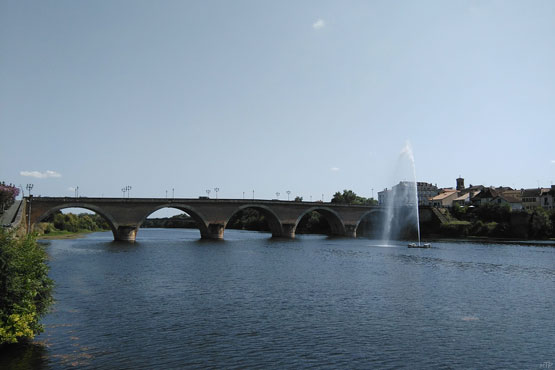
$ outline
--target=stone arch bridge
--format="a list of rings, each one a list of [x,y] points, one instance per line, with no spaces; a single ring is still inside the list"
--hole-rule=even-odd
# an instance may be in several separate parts
[[[189,214],[196,222],[202,238],[211,239],[223,239],[226,225],[237,212],[247,208],[253,208],[262,213],[268,221],[268,225],[274,237],[294,238],[296,229],[303,216],[312,211],[317,211],[325,217],[329,224],[333,235],[351,237],[356,237],[357,229],[363,218],[369,214],[385,211],[381,206],[348,205],[318,202],[304,202],[268,200],[206,199],[127,198],[46,197],[32,197],[27,199],[26,220],[32,227],[55,212],[67,208],[83,208],[94,212],[107,219],[116,241],[134,241],[140,227],[147,217],[157,210],[164,208],[174,208]],[[31,210],[29,216],[29,206]]]

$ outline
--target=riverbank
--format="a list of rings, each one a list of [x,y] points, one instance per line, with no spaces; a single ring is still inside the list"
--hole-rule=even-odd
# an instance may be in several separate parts
[[[424,236],[421,240],[428,242],[437,242],[460,243],[470,243],[493,244],[506,244],[529,245],[539,245],[550,246],[555,247],[555,238],[545,239],[539,239],[529,240],[518,238],[500,238],[479,236],[453,237],[443,237],[440,235],[431,235],[429,236]]]
[[[88,234],[95,232],[99,232],[98,231],[94,231],[85,230],[77,232],[63,231],[59,231],[51,232],[47,234],[41,234],[37,236],[38,241],[39,240],[48,240],[71,239],[75,239],[82,238]],[[103,231],[105,230],[101,230],[99,231]]]

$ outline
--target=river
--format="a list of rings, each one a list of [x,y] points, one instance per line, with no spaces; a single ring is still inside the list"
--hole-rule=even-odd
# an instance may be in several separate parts
[[[344,369],[402,368],[491,369],[507,368],[526,369],[555,368],[555,247],[547,245],[490,244],[462,242],[434,242],[432,249],[408,249],[404,243],[387,247],[368,239],[329,238],[324,236],[302,235],[293,240],[273,240],[266,233],[226,230],[225,241],[199,241],[199,231],[190,229],[141,229],[135,244],[113,243],[111,233],[92,233],[81,239],[48,241],[51,274],[56,283],[54,308],[43,320],[45,332],[36,338],[35,345],[10,350],[1,356],[0,368],[64,369],[68,368],[115,369],[244,368],[267,369],[301,368]]]

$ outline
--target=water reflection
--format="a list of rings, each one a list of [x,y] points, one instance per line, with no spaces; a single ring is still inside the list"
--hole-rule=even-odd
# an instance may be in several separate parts
[[[24,370],[33,369],[48,369],[48,361],[49,355],[45,344],[40,342],[29,342],[29,343],[5,345],[0,347],[0,369]]]

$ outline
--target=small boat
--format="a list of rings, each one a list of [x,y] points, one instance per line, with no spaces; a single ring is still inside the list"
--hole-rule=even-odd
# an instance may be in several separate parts
[[[408,248],[431,248],[431,243],[409,243],[408,246]]]

